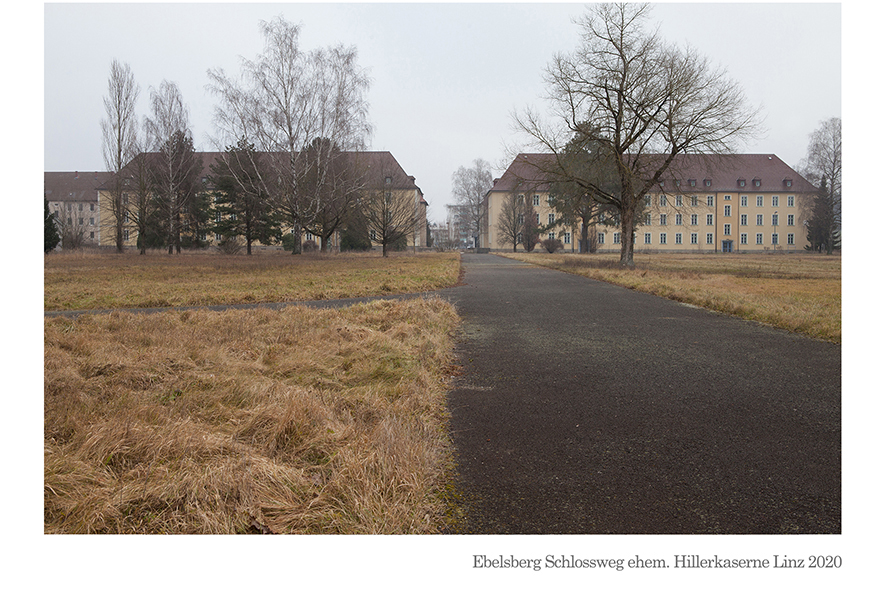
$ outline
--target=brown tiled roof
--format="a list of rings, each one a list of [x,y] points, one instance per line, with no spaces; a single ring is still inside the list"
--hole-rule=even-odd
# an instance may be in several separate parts
[[[696,155],[678,155],[665,175],[662,189],[667,193],[742,192],[785,192],[808,193],[815,191],[815,187],[775,155],[767,154],[737,154],[720,156]],[[543,191],[548,188],[544,178],[545,165],[554,157],[550,154],[540,153],[520,153],[500,178],[496,180],[491,191],[504,191],[509,192],[524,188],[528,191]],[[754,180],[759,180],[760,185],[756,186]],[[745,186],[740,185],[741,180],[745,180]],[[695,180],[695,185],[691,186],[691,180]],[[657,156],[650,156],[651,161]],[[789,179],[792,185],[787,185]]]
[[[97,189],[103,185],[112,175],[107,172],[86,172],[68,171],[66,172],[44,172],[44,197],[51,202],[85,202],[97,200]]]
[[[388,176],[392,178],[392,188],[397,189],[421,190],[415,183],[415,178],[407,174],[389,151],[366,151],[364,152],[349,152],[345,153],[350,158],[356,160],[362,171],[367,174],[367,182],[371,185],[378,184],[380,188],[384,183],[384,178]],[[202,164],[200,176],[209,176],[211,172],[211,165],[224,153],[218,152],[197,152],[196,155]],[[139,154],[135,159],[149,159],[156,158],[157,152]],[[106,174],[105,182],[110,181],[111,176]],[[278,153],[279,157],[285,153]]]

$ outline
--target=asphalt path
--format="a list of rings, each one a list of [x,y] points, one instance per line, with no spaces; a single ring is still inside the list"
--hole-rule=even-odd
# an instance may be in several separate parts
[[[458,354],[464,372],[447,398],[466,515],[463,532],[490,534],[701,534],[839,533],[841,529],[841,347],[585,278],[536,267],[493,255],[465,254],[464,286],[439,292],[455,303],[464,326]]]
[[[424,294],[380,297],[398,299],[438,294],[454,303],[463,322],[457,353],[463,370],[448,397],[464,518],[459,531],[483,534],[828,534],[841,532],[841,347],[600,282],[488,254],[463,254],[464,281],[460,286]],[[289,303],[131,310],[145,312],[185,309],[280,308]],[[341,307],[379,297],[296,303],[321,307]],[[73,317],[99,311],[43,312]]]

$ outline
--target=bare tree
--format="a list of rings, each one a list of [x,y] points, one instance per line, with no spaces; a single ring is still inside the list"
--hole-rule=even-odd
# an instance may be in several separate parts
[[[165,216],[167,227],[167,246],[169,254],[181,252],[181,244],[182,218],[186,205],[193,201],[194,195],[198,190],[197,184],[201,166],[196,157],[191,134],[187,107],[176,84],[164,80],[158,89],[151,89],[151,105],[152,117],[148,121],[148,127],[156,145],[157,154],[154,166],[154,179],[159,208]]]
[[[644,24],[652,7],[646,4],[596,4],[577,22],[581,29],[581,45],[572,54],[555,56],[545,72],[555,123],[548,125],[531,109],[521,116],[515,115],[516,125],[544,150],[554,154],[552,171],[561,179],[568,179],[619,213],[622,235],[620,265],[633,266],[634,234],[646,192],[660,183],[677,155],[695,153],[714,155],[730,153],[737,144],[757,130],[757,111],[748,107],[740,86],[726,76],[725,71],[712,69],[706,59],[690,48],[682,50],[664,43],[656,31],[648,32]],[[616,191],[598,185],[598,179],[585,179],[580,172],[571,171],[570,161],[560,158],[568,142],[576,140],[581,144],[596,143],[602,148],[599,158],[616,172],[619,181]]]
[[[819,126],[810,136],[807,155],[800,168],[807,179],[819,183],[819,190],[811,204],[804,205],[808,215],[807,225],[810,231],[810,240],[813,250],[822,248],[830,255],[839,243],[842,208],[842,127],[840,118],[832,118],[821,122]]]
[[[322,193],[304,194],[305,178],[317,169],[317,160],[323,160],[328,165],[335,157],[333,146],[342,151],[357,150],[363,147],[371,131],[368,121],[368,105],[365,96],[370,84],[368,74],[358,66],[356,49],[339,46],[305,53],[299,46],[300,27],[280,17],[272,21],[260,23],[265,42],[264,51],[254,60],[242,59],[240,81],[228,78],[222,70],[209,70],[210,90],[220,98],[215,117],[218,128],[229,141],[244,138],[255,145],[258,151],[268,153],[269,174],[264,180],[267,193],[275,200],[277,208],[290,220],[295,237],[294,252],[300,251],[302,230],[312,225],[322,208]],[[310,160],[300,155],[316,137],[330,140],[326,152],[315,152]]]
[[[524,200],[522,196],[515,193],[510,193],[504,199],[497,223],[498,236],[500,240],[505,240],[512,248],[513,253],[517,251],[517,246],[521,241],[521,236],[524,218]]]
[[[460,167],[452,174],[452,194],[460,208],[465,221],[469,226],[471,234],[475,240],[475,247],[480,247],[479,240],[486,223],[487,210],[486,199],[487,192],[492,188],[493,180],[489,163],[479,158],[474,160],[470,168]]]
[[[104,161],[108,172],[119,174],[130,160],[135,156],[138,119],[135,109],[140,91],[128,64],[122,64],[115,59],[111,65],[108,83],[108,95],[104,97],[105,117],[101,121]],[[127,215],[127,208],[124,202],[123,175],[114,175],[110,181],[111,211],[115,233],[115,244],[118,252],[122,252],[124,247],[123,229]]]
[[[418,221],[418,214],[413,192],[397,190],[393,185],[394,173],[381,170],[373,173],[362,193],[360,204],[372,241],[382,246],[383,257],[387,257],[389,249],[407,242],[409,237],[414,234]]]

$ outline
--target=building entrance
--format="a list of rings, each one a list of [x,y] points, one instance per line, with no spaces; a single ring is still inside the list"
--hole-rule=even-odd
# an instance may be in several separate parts
[[[733,241],[731,240],[723,240],[722,243],[722,252],[725,253],[729,253],[733,252]]]

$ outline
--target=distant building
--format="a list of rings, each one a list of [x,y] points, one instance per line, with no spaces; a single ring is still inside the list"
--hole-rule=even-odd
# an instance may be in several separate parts
[[[807,207],[817,189],[776,156],[768,154],[740,154],[726,156],[684,155],[677,158],[666,175],[666,181],[645,196],[641,218],[635,232],[634,249],[639,252],[734,252],[803,251],[806,244]],[[580,229],[553,225],[557,217],[548,202],[549,184],[540,172],[545,170],[544,161],[552,156],[548,154],[519,154],[487,194],[488,221],[480,243],[495,249],[511,249],[509,243],[498,235],[497,224],[505,199],[512,194],[532,201],[540,226],[552,225],[543,232],[541,239],[556,238],[563,242],[565,251],[578,251]],[[619,252],[622,240],[620,227],[604,219],[595,222],[592,232],[599,252]]]
[[[49,210],[56,218],[56,225],[64,246],[82,246],[99,245],[101,238],[101,230],[99,214],[99,188],[109,179],[111,174],[104,172],[87,172],[68,171],[64,172],[44,172],[44,197],[48,202]]]
[[[391,199],[410,202],[414,207],[417,224],[406,234],[407,247],[427,247],[427,203],[413,176],[407,174],[390,152],[385,151],[347,152],[354,160],[365,180],[365,191],[384,191]],[[105,174],[97,188],[96,220],[101,222],[95,231],[96,243],[102,246],[115,247],[115,221],[111,208],[111,193],[112,175]],[[151,160],[157,153],[141,153],[119,173],[124,179],[124,193],[123,198],[124,204],[134,204],[133,193],[136,182],[137,160]],[[199,176],[205,192],[213,191],[208,185],[212,166],[222,153],[215,152],[197,152],[196,156],[201,165]],[[139,233],[130,217],[124,224],[123,234],[124,246],[136,247]],[[215,234],[201,232],[200,241],[207,245],[216,245],[223,239]],[[336,249],[340,244],[340,238],[337,233],[330,243]],[[316,240],[309,232],[302,236],[303,241]]]

